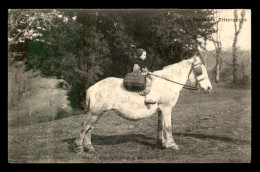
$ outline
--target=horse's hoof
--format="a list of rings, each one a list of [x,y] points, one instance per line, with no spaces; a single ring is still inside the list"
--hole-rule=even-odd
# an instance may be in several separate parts
[[[173,145],[175,146],[171,146],[170,149],[176,150],[180,150],[179,146],[177,145]]]
[[[174,143],[168,144],[170,143],[163,143],[163,148],[167,149],[178,150],[180,149],[178,145]]]
[[[85,156],[85,152],[77,152],[76,155],[79,156]]]
[[[82,145],[80,146],[75,146],[74,149],[77,154],[79,154],[84,153],[84,149]]]
[[[89,146],[84,146],[84,150],[87,152],[91,153],[95,153],[96,152],[93,146],[91,145],[87,145]]]
[[[91,153],[95,153],[96,152],[94,148],[92,147],[90,148],[89,149],[88,147],[87,152]]]

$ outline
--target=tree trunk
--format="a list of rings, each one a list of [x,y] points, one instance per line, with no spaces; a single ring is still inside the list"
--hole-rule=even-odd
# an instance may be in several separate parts
[[[221,62],[220,54],[222,50],[222,45],[220,39],[219,26],[217,22],[216,27],[217,31],[216,33],[216,37],[214,41],[214,43],[216,54],[216,61],[215,76],[215,83],[218,83],[220,79],[220,64],[221,66],[220,62]],[[218,18],[217,13],[216,11],[216,18]]]
[[[220,68],[219,57],[219,51],[216,55],[216,71],[215,82],[218,83],[219,81]]]
[[[237,38],[238,34],[235,34],[235,36],[233,46],[233,83],[237,83],[238,79],[238,71],[237,66],[238,68],[237,59],[237,48],[236,46],[237,42]]]
[[[77,89],[78,94],[78,108],[79,110],[83,110],[85,106],[84,104],[86,95],[86,91],[87,79],[82,72],[87,72],[88,65],[87,64],[87,59],[90,53],[88,48],[86,47],[89,47],[88,43],[86,39],[89,38],[89,34],[88,31],[90,27],[90,25],[89,21],[90,21],[89,17],[87,13],[83,11],[80,11],[78,14],[77,19],[79,28],[78,47],[78,63],[77,67],[80,72],[77,73],[78,80],[77,78],[78,90]]]
[[[237,53],[237,49],[236,45],[238,40],[238,36],[240,32],[243,25],[243,22],[245,14],[245,10],[242,10],[241,15],[241,20],[239,21],[239,25],[237,28],[236,22],[234,22],[235,32],[233,46],[233,83],[237,83],[238,79],[238,66]],[[234,18],[237,19],[238,19],[237,11],[235,8],[234,13]]]

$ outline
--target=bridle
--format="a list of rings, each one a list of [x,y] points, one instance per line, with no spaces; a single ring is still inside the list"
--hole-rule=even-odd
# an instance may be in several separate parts
[[[202,72],[201,65],[205,65],[201,62],[200,62],[196,64],[192,63],[192,66],[188,76],[188,79],[190,74],[193,70],[195,77],[196,81],[197,81],[196,85],[202,81],[206,79],[208,79],[208,77],[199,77],[202,76]],[[201,71],[198,71],[199,70]]]
[[[206,79],[208,79],[208,77],[204,77],[200,78],[200,77],[202,74],[201,64],[202,66],[203,64],[204,63],[200,62],[196,64],[195,65],[193,61],[192,64],[192,66],[189,73],[188,77],[188,79],[192,71],[194,73],[196,81],[197,81],[196,85],[202,81]],[[185,84],[180,83],[166,78],[164,78],[158,75],[154,74],[150,72],[148,73],[147,74],[155,76],[168,81],[171,82],[184,86],[183,88],[191,90],[196,90],[200,89],[199,87],[189,86]]]

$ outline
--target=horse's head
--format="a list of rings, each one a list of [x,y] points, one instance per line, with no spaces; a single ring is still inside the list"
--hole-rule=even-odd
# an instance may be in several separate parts
[[[194,56],[196,57],[192,58],[192,65],[191,70],[189,76],[189,78],[190,82],[194,83],[199,87],[199,91],[203,92],[204,93],[208,93],[212,90],[212,86],[210,80],[209,81],[207,70],[204,64],[204,61],[198,56]]]

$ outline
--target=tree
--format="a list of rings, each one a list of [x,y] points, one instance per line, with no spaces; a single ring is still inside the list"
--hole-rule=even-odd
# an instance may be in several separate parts
[[[104,74],[104,69],[108,62],[106,55],[108,54],[107,44],[102,35],[96,28],[94,14],[89,11],[82,10],[71,12],[73,11],[59,10],[54,10],[52,15],[54,15],[51,21],[49,21],[50,25],[46,24],[36,27],[44,28],[45,25],[49,27],[40,31],[41,36],[30,41],[30,46],[29,65],[30,69],[40,70],[44,77],[50,77],[54,76],[65,81],[58,84],[59,86],[67,90],[68,99],[73,109],[84,109],[85,105],[84,104],[86,89],[102,78]]]
[[[209,39],[214,31],[213,26],[215,24],[207,20],[194,20],[194,18],[209,18],[212,14],[212,10],[113,10],[29,10],[27,18],[35,18],[27,31],[30,33],[29,41],[28,60],[29,69],[40,70],[43,76],[48,77],[56,77],[65,80],[59,86],[68,90],[68,95],[71,105],[74,109],[83,109],[85,97],[86,89],[98,81],[106,77],[111,76],[123,78],[126,73],[130,63],[133,55],[131,44],[135,44],[138,47],[146,49],[148,54],[147,58],[150,63],[151,70],[157,70],[166,65],[178,62],[184,59],[190,58],[194,53],[198,52],[198,47],[203,45],[198,38]]]
[[[132,15],[128,15],[129,20],[133,22],[129,22],[125,25],[132,31],[133,36],[133,40],[141,47],[147,49],[148,53],[148,59],[151,63],[152,70],[157,70],[162,68],[163,66],[181,61],[181,60],[190,58],[194,54],[198,51],[198,46],[203,46],[201,41],[198,39],[209,39],[215,31],[213,27],[214,22],[207,20],[195,20],[198,19],[208,19],[213,15],[212,10],[146,10],[142,11],[135,11]],[[123,21],[127,21],[126,19]]]
[[[85,105],[86,89],[102,78],[103,72],[104,72],[103,68],[107,65],[108,61],[106,56],[109,52],[107,46],[107,42],[103,39],[103,35],[98,31],[95,25],[95,13],[90,13],[92,12],[82,10],[77,12],[77,23],[79,27],[78,36],[77,65],[77,70],[76,68],[77,76],[77,85],[78,109],[84,109]]]
[[[211,27],[215,24],[209,20],[204,21],[202,20],[193,20],[196,19],[207,19],[212,15],[212,11],[196,10],[179,10],[175,11],[170,11],[166,14],[164,16],[157,26],[158,42],[161,43],[161,46],[156,48],[159,49],[159,53],[163,55],[163,59],[171,63],[175,63],[185,59],[189,58],[197,52],[199,47],[203,46],[201,41],[198,40],[203,39],[209,39],[214,31],[215,30]]]
[[[29,19],[29,15],[27,10],[14,10],[14,9],[8,11],[8,45],[10,45],[16,43],[20,41],[24,41],[24,39],[26,39],[25,33],[29,33],[28,32],[33,21],[33,18]]]
[[[220,55],[222,51],[222,46],[220,38],[221,35],[219,27],[219,22],[216,22],[216,31],[215,35],[216,33],[215,39],[214,37],[210,40],[214,43],[216,54],[216,60],[215,75],[215,82],[218,83],[219,81],[220,70],[221,66],[221,62],[222,60]],[[217,14],[218,12],[216,11],[216,19],[218,19],[218,14]]]
[[[238,70],[237,53],[237,46],[238,36],[240,32],[243,25],[245,14],[245,10],[242,10],[241,13],[241,18],[242,19],[238,19],[237,9],[235,9],[234,12],[234,21],[235,31],[233,44],[232,48],[233,46],[233,83],[237,83],[238,79]],[[239,26],[237,26],[237,21],[239,20]]]

